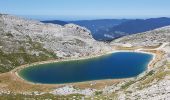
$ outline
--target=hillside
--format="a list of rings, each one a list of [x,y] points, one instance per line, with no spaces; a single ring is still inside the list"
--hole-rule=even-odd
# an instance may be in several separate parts
[[[9,71],[17,66],[34,62],[53,59],[60,59],[70,57],[75,57],[91,55],[96,54],[102,51],[108,50],[109,48],[108,46],[103,43],[98,42],[93,39],[89,31],[85,28],[72,24],[68,24],[64,26],[57,25],[51,24],[46,24],[36,21],[23,19],[21,18],[9,15],[0,15],[0,72],[5,72]]]
[[[170,94],[170,86],[169,88],[170,80],[169,82],[170,78],[170,26],[166,26],[161,28],[150,31],[145,32],[123,37],[115,40],[110,44],[115,45],[121,46],[129,44],[133,47],[142,47],[144,50],[151,49],[147,51],[150,51],[155,52],[161,54],[162,52],[163,56],[159,58],[157,55],[155,59],[160,59],[155,63],[153,68],[148,68],[148,70],[143,74],[134,79],[128,81],[124,83],[123,87],[123,90],[119,90],[119,94],[118,98],[121,100],[122,99],[130,99],[153,100],[169,100]],[[142,50],[143,49],[138,49],[138,50]]]

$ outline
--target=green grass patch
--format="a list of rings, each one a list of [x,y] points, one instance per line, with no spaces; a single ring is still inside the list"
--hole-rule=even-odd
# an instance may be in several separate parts
[[[107,94],[103,94],[92,96],[94,97],[85,98],[85,100],[118,100],[118,94],[114,92],[115,93]]]
[[[95,95],[101,95],[103,92],[104,91],[95,91]]]
[[[170,64],[169,65],[168,63],[167,68],[170,69]]]
[[[130,81],[126,82],[123,86],[122,84],[121,89],[126,89],[131,85],[136,82],[134,81]]]
[[[4,53],[1,49],[0,52],[0,61],[2,65],[0,65],[0,73],[8,72],[9,71],[13,69],[18,66],[25,64],[30,64],[36,62],[49,60],[53,59],[57,59],[57,58],[56,54],[51,51],[49,51],[45,49],[41,46],[40,45],[36,45],[36,47],[34,49],[40,52],[39,55],[32,54],[28,54],[24,47],[20,47],[18,50],[18,52],[8,53]]]
[[[139,85],[139,88],[140,90],[146,87],[148,87],[150,83],[152,83],[155,79],[157,81],[162,80],[165,76],[170,75],[170,71],[165,71],[161,70],[157,72],[151,76],[149,76],[144,80],[141,81]]]

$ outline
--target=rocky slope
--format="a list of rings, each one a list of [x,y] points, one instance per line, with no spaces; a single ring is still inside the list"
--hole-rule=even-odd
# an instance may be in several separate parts
[[[5,72],[10,70],[18,66],[23,64],[30,63],[38,61],[53,59],[59,59],[69,57],[77,57],[91,55],[96,54],[102,51],[108,50],[111,48],[106,45],[106,44],[95,41],[92,37],[89,31],[86,29],[77,25],[72,24],[68,24],[64,26],[57,25],[51,24],[45,24],[37,21],[29,20],[9,15],[2,15],[1,13],[0,18],[0,72]]]
[[[162,59],[155,64],[154,63],[154,67],[150,69],[144,74],[142,76],[124,83],[125,84],[123,89],[118,92],[119,94],[118,99],[123,100],[127,99],[132,100],[137,100],[135,99],[144,100],[169,100],[170,96],[170,72],[170,26],[166,26],[166,27],[161,28],[146,32],[128,36],[123,37],[116,40],[112,41],[111,45],[122,45],[126,44],[137,47],[146,47],[150,46],[151,51],[152,50],[158,50],[165,53]],[[157,47],[159,44],[159,47],[155,49],[154,49],[156,45]]]
[[[132,44],[134,46],[150,46],[157,45],[161,43],[170,42],[170,26],[165,26],[167,27],[164,27],[150,31],[144,32],[145,33],[140,33],[132,35],[127,36],[117,39],[113,41],[112,40],[112,44],[120,43],[123,44]]]

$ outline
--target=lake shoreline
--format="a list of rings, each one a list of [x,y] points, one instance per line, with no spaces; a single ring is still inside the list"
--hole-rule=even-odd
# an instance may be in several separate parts
[[[46,64],[49,63],[54,62],[54,60],[38,62],[32,64],[28,64],[20,66],[14,69],[9,72],[0,74],[0,78],[3,80],[5,80],[6,81],[2,83],[1,81],[0,85],[1,84],[0,88],[3,88],[3,91],[8,91],[8,90],[12,91],[16,93],[25,93],[37,91],[42,92],[48,93],[55,89],[61,88],[67,86],[73,86],[80,89],[88,89],[86,88],[93,89],[103,89],[106,87],[127,82],[131,80],[133,80],[144,75],[154,68],[157,67],[157,62],[158,64],[162,60],[166,53],[161,49],[153,48],[149,49],[144,47],[133,47],[129,49],[130,48],[123,48],[118,49],[114,47],[113,47],[112,51],[102,52],[92,56],[83,57],[79,58],[80,61],[83,58],[85,59],[97,57],[104,55],[109,54],[116,52],[134,52],[151,54],[153,55],[152,59],[148,65],[148,69],[142,73],[138,76],[130,78],[116,79],[111,79],[97,80],[80,82],[63,84],[43,84],[33,83],[25,80],[20,77],[17,72],[23,68],[28,67],[30,67],[30,65]],[[74,59],[72,58],[68,58],[70,59],[65,59],[55,60],[55,62],[58,62],[62,60],[72,60]],[[79,60],[77,59],[76,59],[74,58],[75,60]],[[15,86],[14,84],[15,82]]]
[[[58,83],[54,84],[50,84],[38,83],[31,82],[26,80],[19,75],[18,76],[18,72],[24,68],[28,67],[32,67],[37,65],[46,64],[61,62],[70,61],[83,60],[87,59],[91,59],[101,57],[107,55],[108,55],[119,52],[128,52],[143,53],[152,55],[152,58],[149,62],[147,66],[147,70],[149,70],[152,66],[151,67],[153,60],[154,62],[154,60],[156,56],[156,54],[155,53],[147,52],[139,50],[112,50],[114,51],[104,53],[102,54],[90,56],[78,58],[73,58],[73,59],[71,58],[58,60],[54,60],[48,61],[38,62],[28,65],[23,65],[20,67],[19,67],[13,71],[18,78],[27,83],[35,85],[35,84],[46,85],[60,85],[75,84],[79,84],[89,82],[105,81],[110,80],[123,80],[132,79],[135,77],[126,78],[110,79],[106,79],[94,80],[90,81],[76,82],[68,83],[56,84]],[[144,73],[145,71],[140,74],[138,76]]]

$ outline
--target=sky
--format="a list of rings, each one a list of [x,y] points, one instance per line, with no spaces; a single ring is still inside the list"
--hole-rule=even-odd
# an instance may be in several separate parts
[[[170,17],[170,0],[0,0],[0,13],[11,14],[18,15],[30,18],[45,19],[58,19],[63,20],[92,19],[108,19],[135,18],[141,18]]]

